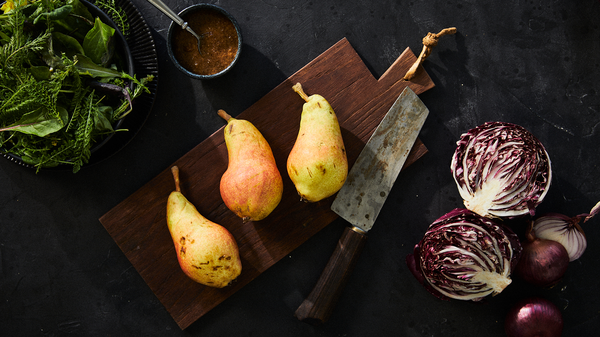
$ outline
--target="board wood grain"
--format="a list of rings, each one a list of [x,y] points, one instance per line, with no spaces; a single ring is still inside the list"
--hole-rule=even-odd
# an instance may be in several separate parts
[[[433,82],[423,68],[419,68],[416,78],[409,82],[401,79],[417,58],[408,47],[379,79],[375,79],[345,37],[279,85],[237,117],[234,111],[227,111],[233,116],[253,122],[270,144],[284,181],[284,194],[278,207],[263,221],[245,223],[226,207],[220,196],[219,182],[229,163],[222,128],[192,149],[173,164],[179,166],[182,191],[205,217],[226,227],[238,241],[243,268],[242,275],[230,286],[220,289],[203,286],[192,281],[180,269],[166,222],[166,200],[174,188],[170,166],[104,215],[99,220],[150,288],[181,328],[185,328],[244,286],[338,217],[330,208],[334,197],[312,204],[301,202],[287,173],[286,161],[297,135],[304,100],[291,89],[293,84],[300,82],[308,95],[319,94],[325,97],[333,107],[339,120],[350,166],[354,162],[370,136],[406,85],[419,94],[433,87]],[[404,167],[408,166],[427,152],[425,145],[418,139]]]

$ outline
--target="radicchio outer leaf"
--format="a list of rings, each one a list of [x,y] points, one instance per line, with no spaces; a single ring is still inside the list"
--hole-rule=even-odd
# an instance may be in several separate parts
[[[520,242],[516,234],[508,227],[491,219],[480,216],[466,209],[455,209],[432,223],[423,238],[414,248],[413,254],[408,255],[406,261],[411,271],[417,279],[426,289],[439,298],[446,300],[451,298],[456,299],[478,301],[489,295],[496,295],[511,283],[510,274],[517,265],[522,249]]]
[[[548,191],[552,176],[551,164],[548,154],[540,141],[522,126],[504,122],[489,122],[476,127],[461,135],[451,162],[451,171],[465,205],[469,209],[482,216],[493,217],[513,217],[527,214],[534,215],[536,207],[541,203]]]

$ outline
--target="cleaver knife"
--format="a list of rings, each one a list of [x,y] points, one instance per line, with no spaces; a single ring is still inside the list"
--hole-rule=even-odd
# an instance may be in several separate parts
[[[331,208],[336,213],[350,223],[352,227],[346,227],[334,251],[317,283],[309,295],[297,309],[295,315],[299,320],[316,325],[324,323],[328,320],[366,241],[366,234],[372,227],[392,187],[410,152],[429,113],[428,109],[410,88],[406,87],[394,103],[368,141],[350,171],[345,183],[337,194]]]

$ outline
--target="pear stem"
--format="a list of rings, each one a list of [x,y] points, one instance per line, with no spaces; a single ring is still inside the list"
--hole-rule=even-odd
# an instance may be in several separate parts
[[[173,175],[175,183],[175,189],[177,192],[181,192],[180,187],[179,181],[180,183],[179,176],[179,170],[178,166],[173,166],[171,169],[171,171]]]
[[[304,92],[302,87],[300,83],[296,83],[292,88],[295,92],[299,94],[304,100],[308,102],[308,95]]]
[[[416,76],[416,72],[418,68],[423,62],[431,53],[433,48],[437,45],[438,41],[441,36],[455,34],[458,30],[454,27],[450,27],[442,30],[437,34],[429,32],[423,39],[423,47],[421,52],[415,63],[411,67],[407,72],[403,78],[406,81],[410,81]]]
[[[217,113],[218,113],[218,115],[224,119],[224,120],[228,122],[232,117],[227,113],[224,110],[220,109],[219,109]]]

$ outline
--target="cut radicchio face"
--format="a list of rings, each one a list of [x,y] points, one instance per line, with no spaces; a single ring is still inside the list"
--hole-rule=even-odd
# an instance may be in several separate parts
[[[552,175],[551,164],[548,154],[540,141],[522,126],[503,122],[489,122],[476,127],[461,135],[451,162],[451,170],[461,196],[464,202],[465,207],[482,216],[491,217],[513,217],[527,214],[534,215],[536,207],[542,202],[550,186]]]
[[[406,261],[413,274],[426,289],[439,298],[447,300],[454,299],[478,301],[489,295],[495,295],[503,291],[511,283],[510,274],[516,266],[522,250],[520,242],[516,234],[507,227],[488,218],[482,217],[466,209],[455,209],[432,223],[422,239],[414,248],[414,253],[407,256]]]

